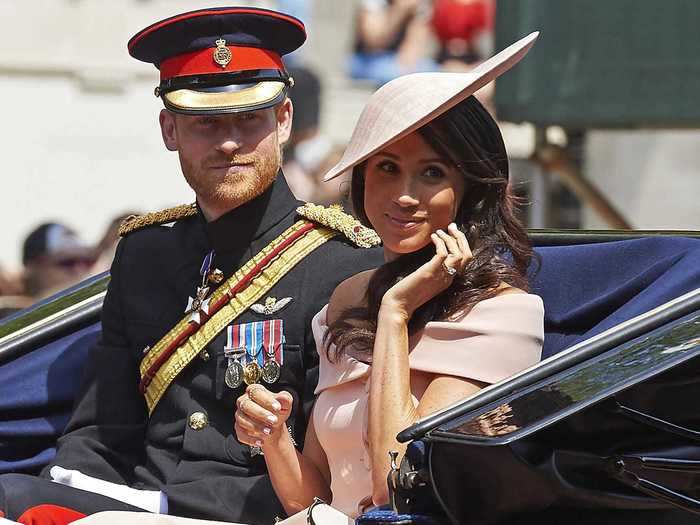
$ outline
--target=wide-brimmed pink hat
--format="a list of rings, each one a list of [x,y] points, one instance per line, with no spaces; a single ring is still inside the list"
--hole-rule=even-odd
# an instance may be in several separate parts
[[[392,143],[397,141],[421,127],[465,99],[509,69],[524,57],[537,39],[539,32],[534,32],[505,49],[467,73],[417,73],[399,77],[384,85],[371,96],[359,118],[349,143],[340,161],[326,173],[323,180],[327,181],[347,171]]]

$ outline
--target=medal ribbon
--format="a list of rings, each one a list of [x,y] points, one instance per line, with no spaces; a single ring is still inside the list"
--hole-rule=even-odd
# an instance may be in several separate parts
[[[224,354],[230,358],[238,354],[241,348],[241,345],[239,345],[239,336],[238,334],[240,325],[232,325],[227,327],[227,343],[224,349]],[[237,359],[242,356],[238,356]]]
[[[250,349],[250,353],[251,361],[257,361],[258,366],[262,367],[264,363],[264,357],[261,348],[263,345],[263,323],[259,322],[252,323],[249,323],[248,331],[250,332],[250,338],[251,342]]]
[[[276,361],[281,366],[283,363],[283,319],[272,319],[274,320],[265,321],[263,342],[264,348],[263,353],[265,362],[272,360]]]
[[[200,274],[203,279],[203,286],[206,281],[206,279],[211,269],[211,267],[215,253],[212,249],[205,257],[202,263],[200,270]]]
[[[246,348],[246,357],[241,364],[256,361],[262,368],[267,361],[274,361],[281,365],[283,364],[283,319],[273,319],[234,325],[228,327],[228,343],[225,348],[225,353],[233,353],[234,349]]]

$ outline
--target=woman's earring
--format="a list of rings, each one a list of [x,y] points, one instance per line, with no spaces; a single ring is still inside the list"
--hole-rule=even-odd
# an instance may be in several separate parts
[[[466,237],[472,251],[473,252],[475,248],[478,241],[478,231],[476,226],[477,225],[473,224],[469,226],[468,231]]]

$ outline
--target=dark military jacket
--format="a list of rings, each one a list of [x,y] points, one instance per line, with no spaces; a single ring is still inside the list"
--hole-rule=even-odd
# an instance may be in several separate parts
[[[209,223],[199,214],[167,226],[151,226],[132,233],[120,241],[112,268],[112,279],[103,305],[101,342],[90,352],[84,383],[65,434],[59,441],[54,463],[102,479],[139,488],[163,490],[167,494],[169,514],[250,523],[272,523],[276,515],[284,515],[266,472],[264,458],[237,441],[234,431],[235,400],[242,394],[246,384],[235,390],[226,385],[224,376],[228,361],[224,354],[226,330],[222,331],[173,381],[149,418],[143,396],[138,392],[139,366],[145,346],[153,345],[183,317],[187,302],[201,282],[200,268],[207,252],[215,250],[214,265],[228,277],[299,218],[294,211],[298,205],[281,175],[262,196]],[[317,380],[318,357],[311,329],[311,318],[324,306],[336,285],[349,276],[382,263],[379,249],[358,249],[341,234],[312,251],[263,297],[293,298],[274,315],[257,314],[250,308],[231,324],[268,319],[283,319],[285,340],[281,378],[269,388],[288,391],[294,396],[294,407],[288,423],[297,442],[301,446]],[[201,425],[191,424],[193,414]]]

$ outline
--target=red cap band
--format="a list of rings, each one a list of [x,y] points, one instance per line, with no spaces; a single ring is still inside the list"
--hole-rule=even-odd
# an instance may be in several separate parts
[[[175,77],[205,74],[211,74],[266,69],[285,70],[280,56],[273,51],[258,48],[235,46],[226,46],[231,53],[231,61],[223,67],[213,59],[217,48],[213,47],[172,57],[163,61],[160,66],[160,77],[162,81]]]

